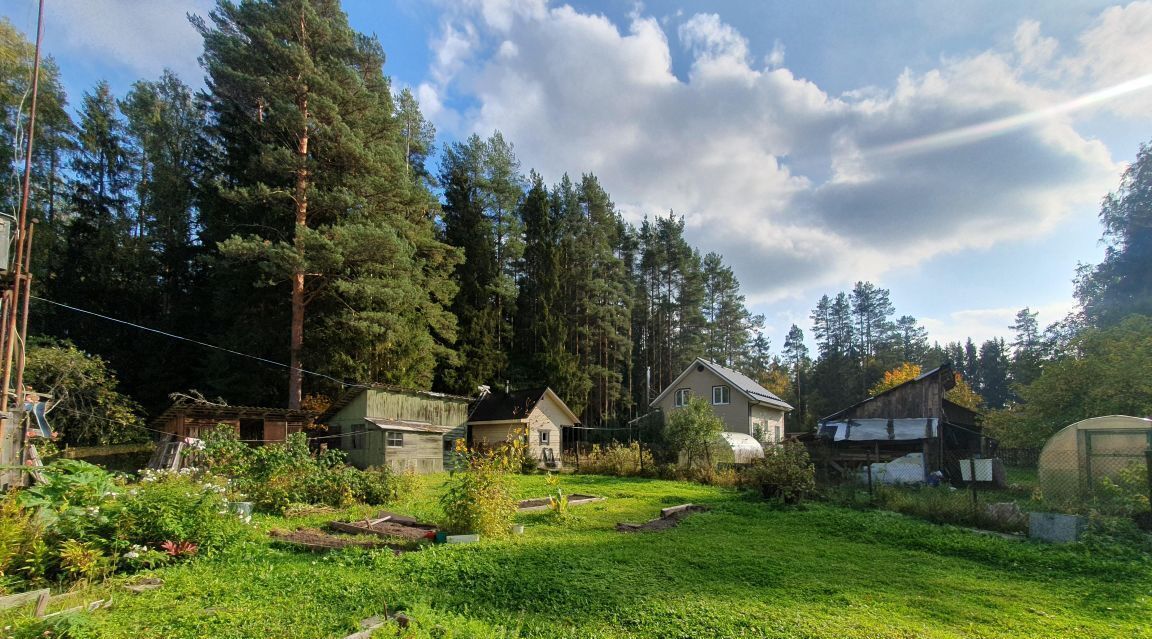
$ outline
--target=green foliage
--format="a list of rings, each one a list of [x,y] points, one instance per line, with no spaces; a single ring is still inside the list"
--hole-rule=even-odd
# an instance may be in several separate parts
[[[670,448],[681,455],[683,463],[690,467],[700,464],[709,467],[713,465],[712,450],[717,434],[723,431],[723,422],[712,410],[708,400],[700,397],[691,397],[686,406],[674,409],[665,419],[664,437]]]
[[[444,525],[447,530],[456,533],[473,533],[488,537],[501,537],[509,534],[509,528],[517,511],[517,502],[510,489],[509,474],[518,468],[519,462],[518,448],[524,445],[519,438],[514,436],[505,447],[482,451],[466,449],[462,440],[457,440],[456,453],[464,468],[453,473],[440,500],[444,515]]]
[[[262,511],[281,513],[292,504],[320,504],[343,508],[356,503],[381,504],[394,500],[411,488],[411,477],[400,476],[384,467],[359,470],[346,465],[344,451],[330,449],[315,455],[308,449],[307,436],[303,433],[294,433],[283,443],[275,443],[253,448],[239,441],[234,431],[227,428],[216,428],[205,437],[205,449],[199,454],[205,469],[231,479],[231,490],[251,500]]]
[[[765,446],[765,456],[755,460],[747,467],[741,471],[741,483],[760,491],[765,499],[778,499],[787,504],[797,504],[815,488],[815,469],[803,444],[795,441],[786,441],[777,445]]]
[[[51,420],[52,425],[60,434],[63,443],[71,445],[102,445],[140,441],[146,436],[136,403],[119,392],[117,378],[100,357],[85,353],[68,341],[36,340],[28,348],[26,360],[25,383],[28,387],[53,396],[55,405]]]
[[[146,471],[139,484],[126,492],[123,498],[122,511],[117,523],[117,538],[122,548],[133,544],[155,549],[168,542],[195,544],[205,555],[212,555],[245,538],[247,528],[237,515],[230,513],[224,496],[227,491],[222,482],[210,476],[195,477],[191,472],[158,472]]]
[[[1101,264],[1080,266],[1076,283],[1076,294],[1087,320],[1098,328],[1118,325],[1131,314],[1152,315],[1152,197],[1152,144],[1140,144],[1135,161],[1124,170],[1118,189],[1105,198],[1100,211],[1100,219],[1104,227],[1103,241],[1108,246]]]
[[[1109,328],[1088,328],[1070,341],[1068,355],[1045,364],[1039,378],[1029,386],[1018,389],[1023,404],[990,414],[987,424],[989,434],[1000,439],[1002,445],[1014,447],[1042,446],[1048,437],[1064,426],[1086,418],[1104,415],[1152,415],[1152,317],[1132,316]]]
[[[1094,501],[1093,508],[1110,515],[1118,515],[1130,517],[1138,513],[1146,512],[1150,510],[1148,472],[1145,463],[1131,462],[1117,473],[1116,478],[1104,477],[1098,480],[1096,488],[1093,492]]]

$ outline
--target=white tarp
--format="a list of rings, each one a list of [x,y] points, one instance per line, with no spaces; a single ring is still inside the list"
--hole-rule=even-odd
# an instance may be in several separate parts
[[[914,440],[938,437],[938,420],[934,418],[901,418],[899,419],[857,419],[835,422],[827,422],[821,425],[819,432],[820,436],[837,441],[877,441]]]
[[[925,478],[923,453],[911,453],[886,463],[875,463],[871,464],[872,481],[885,484],[898,484],[921,483]],[[860,468],[859,479],[862,483],[868,481],[868,466]]]

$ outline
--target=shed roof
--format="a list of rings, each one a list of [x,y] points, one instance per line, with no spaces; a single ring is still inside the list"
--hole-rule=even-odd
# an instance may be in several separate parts
[[[414,389],[386,384],[371,384],[369,385],[358,385],[348,387],[322,414],[317,417],[317,421],[324,422],[333,417],[342,409],[347,406],[362,393],[372,390],[417,395],[465,403],[471,402],[475,398],[432,391]]]
[[[655,407],[673,390],[678,386],[683,379],[702,366],[728,382],[734,388],[754,403],[772,406],[789,412],[793,407],[755,381],[743,374],[710,361],[703,358],[697,358],[654,400],[650,403],[650,407]]]
[[[306,410],[268,407],[223,405],[207,402],[201,402],[181,399],[174,402],[150,422],[153,427],[158,427],[165,424],[171,418],[178,415],[192,416],[204,418],[213,418],[228,419],[273,417],[285,419],[311,420],[316,417],[315,413]]]
[[[579,417],[548,387],[506,392],[495,392],[482,397],[469,418],[468,423],[517,421],[527,419],[535,407],[546,398],[550,398],[572,421],[573,425],[580,423]]]
[[[367,423],[376,427],[382,430],[391,431],[414,432],[438,434],[442,434],[448,432],[451,428],[442,426],[438,426],[424,422],[420,422],[404,420],[397,420],[382,418],[369,417],[364,419]]]
[[[923,373],[914,379],[909,380],[822,418],[821,422],[833,421],[842,418],[854,409],[885,396],[902,390],[911,385],[916,384],[935,376],[942,376],[942,386],[946,391],[955,386],[955,377],[951,374],[953,370],[950,363],[947,363]],[[975,412],[950,402],[951,406],[976,416]]]

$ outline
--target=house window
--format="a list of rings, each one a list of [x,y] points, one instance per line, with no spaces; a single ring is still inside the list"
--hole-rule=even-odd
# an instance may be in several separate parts
[[[682,407],[688,404],[691,393],[691,389],[677,389],[675,392],[675,407]]]
[[[386,446],[389,448],[399,448],[403,447],[403,433],[390,431],[386,433]]]
[[[725,405],[730,403],[730,389],[727,385],[712,386],[712,405]]]
[[[540,444],[549,444],[550,440],[550,431],[545,430],[541,430],[539,433]]]
[[[362,425],[354,425],[352,429],[351,444],[351,449],[356,450],[364,449],[365,445],[365,427]]]

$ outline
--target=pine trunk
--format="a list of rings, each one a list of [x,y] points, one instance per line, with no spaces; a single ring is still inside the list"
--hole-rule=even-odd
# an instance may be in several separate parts
[[[288,408],[299,409],[302,397],[302,381],[301,360],[305,307],[305,274],[302,258],[294,268],[292,279],[290,346],[290,362]],[[296,171],[294,193],[295,205],[295,231],[294,243],[299,256],[303,257],[303,232],[306,228],[308,208],[307,192],[309,176],[307,162],[309,137],[307,128],[308,114],[307,97],[301,97],[298,106],[303,117],[304,127],[298,140],[297,153],[299,165]]]

